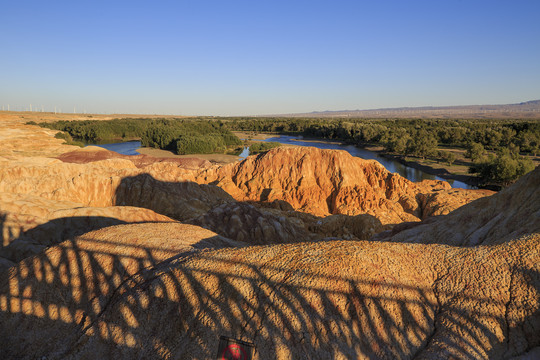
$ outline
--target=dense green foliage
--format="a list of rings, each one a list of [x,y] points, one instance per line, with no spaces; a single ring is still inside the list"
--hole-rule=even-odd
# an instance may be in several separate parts
[[[256,142],[256,143],[251,144],[249,150],[251,155],[252,154],[256,154],[268,151],[268,150],[281,146],[281,144],[277,142]]]
[[[497,152],[496,156],[492,154],[487,155],[477,162],[470,169],[470,173],[477,173],[483,184],[494,183],[505,185],[509,184],[521,176],[533,170],[534,166],[533,162],[529,159],[519,155],[519,153],[513,149],[503,148]]]
[[[241,141],[218,121],[190,120],[156,120],[150,122],[146,131],[141,137],[142,146],[154,147],[174,151],[179,154],[210,153],[222,153],[231,147],[236,147],[242,144]]]
[[[59,132],[55,134],[55,138],[60,139],[64,139],[65,141],[65,143],[63,144],[73,145],[81,147],[84,147],[84,143],[81,143],[83,142],[73,140],[73,139],[69,133],[65,132]]]
[[[117,119],[108,121],[61,121],[53,123],[42,123],[41,126],[64,131],[74,138],[89,143],[124,138],[140,138],[142,146],[151,147],[174,151],[179,154],[210,153],[223,153],[229,148],[238,146],[243,143],[220,122],[200,119],[160,119],[156,120],[142,119]]]
[[[118,120],[101,121],[97,120],[77,121],[60,121],[52,123],[39,123],[40,126],[58,130],[64,131],[70,134],[72,138],[88,143],[95,143],[99,141],[126,138],[139,138],[146,131],[149,121],[144,119],[116,119]]]
[[[319,119],[297,118],[230,118],[222,119],[230,130],[288,133],[293,133],[320,138],[341,140],[346,142],[360,145],[368,143],[384,145],[386,151],[425,157],[439,145],[460,148],[466,148],[473,142],[480,144],[486,149],[494,151],[512,144],[519,146],[520,151],[535,155],[540,153],[540,122],[523,120],[451,120],[437,119],[431,120],[409,119]]]

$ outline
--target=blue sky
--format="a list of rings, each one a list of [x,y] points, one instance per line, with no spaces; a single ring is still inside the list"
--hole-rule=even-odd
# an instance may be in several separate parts
[[[50,111],[56,107],[65,112],[76,112],[199,115],[246,115],[407,106],[515,103],[540,98],[540,0],[488,1],[466,0],[338,1],[253,1],[37,1],[3,1],[0,13],[0,106],[21,111],[30,106]]]

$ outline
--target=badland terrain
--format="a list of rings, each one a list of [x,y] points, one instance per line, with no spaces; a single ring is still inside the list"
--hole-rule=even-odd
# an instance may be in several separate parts
[[[145,156],[125,156],[96,147],[68,146],[54,136],[57,131],[25,124],[29,119],[7,113],[0,122],[0,358],[120,358],[210,359],[216,356],[220,335],[254,343],[256,359],[414,359],[466,358],[519,359],[540,357],[540,167],[502,191],[452,189],[445,181],[426,180],[417,184],[389,171],[375,161],[356,158],[343,151],[293,147],[276,148],[238,162],[218,166],[199,158],[167,159]]]

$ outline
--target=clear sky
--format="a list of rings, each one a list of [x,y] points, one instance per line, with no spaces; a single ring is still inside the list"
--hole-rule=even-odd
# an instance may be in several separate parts
[[[326,1],[282,0],[216,1],[211,0],[175,1],[39,1],[11,0],[0,3],[0,105],[15,111],[30,107],[52,111],[55,106],[65,112],[76,112],[199,115],[246,115],[407,106],[486,104],[501,104],[540,99],[540,0],[434,0]]]

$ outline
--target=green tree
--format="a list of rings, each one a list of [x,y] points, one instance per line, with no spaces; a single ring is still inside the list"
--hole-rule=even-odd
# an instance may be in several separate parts
[[[414,155],[424,158],[430,155],[436,151],[437,145],[437,139],[433,134],[423,129],[415,131],[413,136],[408,142],[408,152]]]
[[[449,165],[451,165],[455,162],[456,158],[456,156],[453,152],[449,151],[439,151],[439,158],[444,161]]]
[[[503,148],[498,151],[496,156],[490,154],[487,160],[476,164],[469,169],[471,173],[477,173],[479,177],[484,184],[488,184],[492,183],[506,186],[518,179],[520,177],[533,170],[534,166],[533,162],[529,158],[525,158],[507,148]]]
[[[482,144],[474,142],[471,142],[468,146],[466,153],[465,151],[465,155],[468,159],[469,157],[473,162],[477,162],[481,160],[485,157],[487,153]]]
[[[407,145],[411,138],[406,129],[402,128],[396,128],[390,130],[382,137],[381,142],[383,142],[386,151],[393,152],[400,154],[405,154],[407,149]]]

